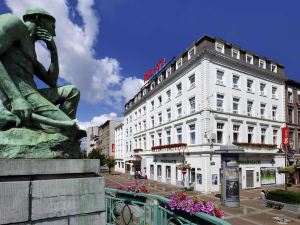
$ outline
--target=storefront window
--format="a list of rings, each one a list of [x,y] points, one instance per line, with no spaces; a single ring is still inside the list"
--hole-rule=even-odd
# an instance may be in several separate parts
[[[197,174],[197,184],[202,184],[202,174]]]
[[[161,177],[162,173],[161,175],[161,165],[158,165],[157,168],[157,176],[160,177]]]
[[[171,179],[171,167],[170,166],[166,166],[166,177],[167,179]]]
[[[153,175],[154,175],[154,165],[150,165],[150,174]]]

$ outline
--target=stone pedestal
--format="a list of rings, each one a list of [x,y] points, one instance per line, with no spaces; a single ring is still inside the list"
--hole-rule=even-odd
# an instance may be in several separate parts
[[[10,159],[8,160],[0,160],[0,224],[43,225],[96,225],[105,224],[105,203],[104,178],[99,176],[100,168],[100,164],[99,160],[63,159]]]

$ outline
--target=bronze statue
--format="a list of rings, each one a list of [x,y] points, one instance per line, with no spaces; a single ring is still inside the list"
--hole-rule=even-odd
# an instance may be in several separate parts
[[[31,158],[74,157],[78,154],[79,148],[79,139],[87,135],[84,131],[80,130],[73,120],[75,118],[80,94],[78,89],[72,85],[57,87],[57,82],[59,71],[59,65],[56,45],[54,41],[55,33],[55,18],[42,8],[29,9],[23,17],[24,23],[17,17],[11,14],[4,14],[0,16],[0,98],[4,107],[0,111],[0,157],[6,157],[10,158],[19,157]],[[35,49],[35,42],[38,40],[44,41],[50,53],[51,59],[51,63],[48,70],[38,61]],[[41,151],[32,146],[29,139],[33,139],[35,135],[47,136],[46,141],[40,140],[42,144],[39,144]],[[38,89],[33,79],[34,75],[50,87],[43,89]],[[1,140],[1,138],[14,140],[18,143],[13,146]],[[52,135],[54,139],[49,138]],[[27,131],[27,135],[23,133]]]

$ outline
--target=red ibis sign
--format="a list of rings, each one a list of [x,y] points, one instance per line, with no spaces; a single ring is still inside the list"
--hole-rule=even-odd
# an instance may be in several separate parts
[[[153,71],[155,72],[154,74],[157,74],[166,64],[166,60],[167,59],[163,58],[159,61],[159,63],[155,65],[153,69],[149,69],[144,75],[144,82],[147,82],[153,75]]]
[[[289,133],[289,129],[288,127],[284,127],[281,129],[282,133],[282,144],[284,147],[288,147],[289,143],[289,138],[290,140]]]
[[[112,144],[112,152],[115,152],[115,144]]]

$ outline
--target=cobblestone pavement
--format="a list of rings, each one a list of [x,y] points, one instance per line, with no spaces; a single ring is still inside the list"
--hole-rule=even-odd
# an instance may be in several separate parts
[[[272,208],[268,208],[263,204],[259,201],[259,196],[261,189],[252,189],[248,190],[241,190],[241,202],[239,208],[231,208],[220,206],[220,201],[218,197],[218,193],[205,194],[198,192],[189,192],[189,194],[194,195],[201,196],[205,200],[209,200],[219,205],[224,212],[225,216],[225,220],[229,222],[234,225],[275,225],[279,224],[300,225],[300,213],[293,212],[284,210],[277,210]],[[181,191],[180,187],[168,184],[160,183],[155,181],[147,180],[138,180],[145,183],[150,193],[155,195],[166,196],[172,193]],[[104,172],[105,182],[106,182],[105,186],[108,187],[114,188],[118,185],[122,185],[131,183],[135,180],[127,174],[116,174],[110,175]],[[280,223],[275,220],[274,217],[283,217],[291,221],[287,223]],[[300,187],[292,187],[294,188],[289,188],[289,190],[300,191]],[[277,188],[279,187],[268,187],[269,190]]]

